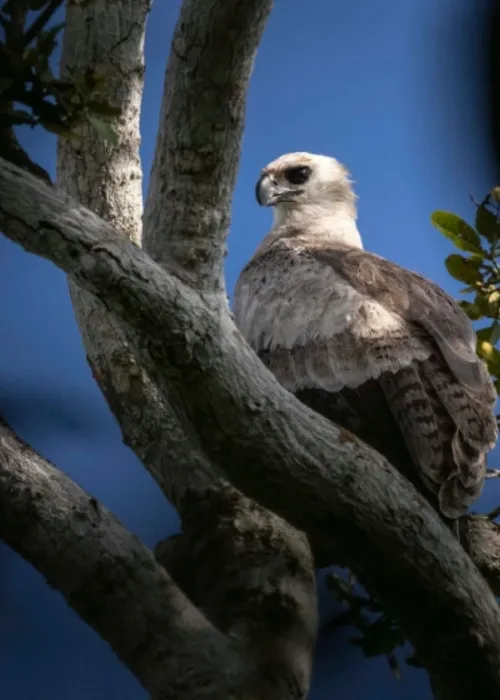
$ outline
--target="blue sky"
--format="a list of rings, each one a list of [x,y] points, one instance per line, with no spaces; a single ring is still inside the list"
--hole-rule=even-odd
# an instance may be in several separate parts
[[[487,0],[420,0],[412,3],[399,0],[277,0],[257,59],[250,90],[241,166],[235,195],[226,270],[230,293],[239,272],[270,225],[270,212],[256,207],[253,188],[260,168],[284,152],[302,150],[332,154],[345,163],[353,174],[359,199],[359,225],[367,248],[426,275],[454,294],[459,288],[446,274],[443,262],[451,247],[429,224],[430,212],[439,207],[473,218],[469,195],[479,198],[496,183],[487,128],[481,57],[485,42],[480,23]],[[149,545],[177,529],[177,517],[131,452],[121,442],[120,433],[90,375],[69,300],[65,277],[53,265],[27,254],[4,238],[0,238],[0,396],[0,410],[24,438],[113,510],[123,522]],[[143,699],[146,695],[104,642],[74,614],[35,570],[0,544],[0,697],[10,700]],[[366,660],[348,641],[349,632],[324,630],[319,638],[311,700],[331,698],[402,700],[426,700],[431,697],[424,673],[404,668],[400,684],[390,673],[384,660]],[[151,163],[168,45],[180,4],[179,0],[156,0],[150,19],[146,48],[146,87],[142,118],[142,154],[146,183]],[[54,173],[55,141],[48,133],[28,131],[22,136],[34,159]],[[500,488],[490,483],[480,504],[485,508],[497,505]],[[333,607],[323,590],[321,598],[324,620]]]

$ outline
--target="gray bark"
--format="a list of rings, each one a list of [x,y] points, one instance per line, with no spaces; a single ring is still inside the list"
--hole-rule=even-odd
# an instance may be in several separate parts
[[[154,558],[151,552],[123,527],[111,513],[61,472],[37,455],[17,438],[4,423],[0,421],[0,534],[3,540],[41,571],[50,585],[56,587],[75,610],[105,639],[109,641],[120,658],[143,683],[153,697],[192,698],[191,694],[182,690],[184,686],[192,688],[193,683],[209,682],[218,675],[219,668],[228,668],[227,660],[237,656],[237,650],[189,601]],[[236,679],[221,679],[221,685],[226,682],[236,688]],[[175,689],[175,694],[161,693],[166,688]],[[220,697],[214,692],[198,697]],[[179,658],[191,663],[179,664]]]
[[[228,3],[217,0],[185,0],[175,30],[166,74],[159,130],[144,219],[144,247],[161,265],[175,266],[176,274],[207,295],[215,294],[214,303],[221,303],[224,298],[223,260],[225,253],[225,241],[229,227],[231,202],[238,166],[243,130],[247,87],[257,49],[273,0],[232,0]]]
[[[139,126],[144,73],[143,45],[150,0],[132,3],[112,0],[103,0],[85,5],[68,5],[63,45],[61,71],[92,69],[106,75],[106,98],[122,110],[121,116],[112,123],[119,142],[113,146],[103,140],[90,128],[85,129],[83,142],[64,140],[59,143],[57,180],[65,190],[117,228],[123,236],[140,246],[142,231],[142,173],[138,151],[140,139]],[[125,439],[142,459],[148,454],[148,469],[163,489],[164,483],[161,466],[170,433],[166,426],[176,429],[175,420],[168,415],[168,402],[160,396],[149,376],[130,353],[127,331],[94,295],[79,286],[70,278],[69,285],[77,319],[94,376],[123,430]]]
[[[221,265],[243,126],[245,96],[253,59],[271,2],[252,0],[186,0],[176,31],[167,73],[161,123],[145,217],[145,244],[157,263],[137,246],[141,239],[140,178],[137,159],[139,106],[142,88],[142,50],[147,4],[97,0],[85,7],[70,2],[63,55],[63,66],[118,66],[107,87],[124,112],[115,125],[120,140],[112,147],[90,137],[77,146],[67,143],[60,147],[58,180],[71,197],[0,159],[0,226],[8,237],[58,265],[70,275],[73,301],[95,377],[120,424],[125,439],[181,513],[183,534],[162,545],[157,552],[171,579],[101,506],[23,445],[4,426],[0,432],[0,535],[54,581],[71,603],[72,575],[82,581],[77,611],[104,636],[155,698],[211,697],[299,699],[307,693],[316,625],[313,566],[306,533],[318,562],[347,564],[398,620],[428,668],[437,699],[497,698],[500,694],[500,614],[490,587],[457,541],[422,496],[377,453],[306,408],[278,384],[242,339],[227,309]],[[140,581],[150,600],[135,601],[139,620],[141,605],[147,620],[166,595],[176,620],[157,619],[156,633],[135,657],[133,638],[121,628],[92,617],[94,600],[102,592],[99,566],[84,576],[90,561],[114,562],[116,537],[120,540],[131,588],[108,591],[110,609],[126,613],[135,582]],[[464,522],[464,543],[494,588],[498,583],[496,525],[483,521]],[[58,550],[57,578],[53,555],[61,523],[68,521],[64,547]],[[33,523],[33,540],[15,523]],[[188,622],[196,621],[190,656]],[[181,639],[176,650],[171,643],[171,628]],[[97,517],[103,518],[97,539],[93,534]],[[217,662],[227,652],[224,673]]]

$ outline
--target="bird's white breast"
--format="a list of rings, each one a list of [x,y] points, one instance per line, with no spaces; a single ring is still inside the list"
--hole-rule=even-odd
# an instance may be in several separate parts
[[[236,324],[256,352],[271,351],[270,362],[277,378],[291,391],[308,386],[320,386],[336,391],[343,386],[355,387],[385,371],[394,371],[416,359],[425,359],[430,353],[428,345],[412,335],[406,321],[371,298],[362,295],[340,274],[327,264],[319,261],[305,251],[284,242],[270,253],[257,259],[243,272],[237,285],[234,308]]]
[[[238,285],[235,302],[236,322],[245,337],[255,350],[271,350],[278,347],[290,349],[297,345],[303,345],[314,340],[327,340],[348,330],[358,336],[366,338],[401,330],[402,320],[373,300],[362,296],[340,275],[331,267],[290,248],[277,251],[273,257],[266,257],[243,274]]]

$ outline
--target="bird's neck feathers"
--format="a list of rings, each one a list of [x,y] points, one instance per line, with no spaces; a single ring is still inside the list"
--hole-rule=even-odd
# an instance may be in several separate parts
[[[274,209],[274,220],[273,227],[269,235],[275,239],[280,237],[280,231],[288,231],[293,230],[307,232],[307,234],[334,243],[338,243],[355,248],[363,248],[361,237],[356,224],[357,215],[354,203],[350,202],[329,202],[328,205],[314,203],[297,206],[279,206]]]

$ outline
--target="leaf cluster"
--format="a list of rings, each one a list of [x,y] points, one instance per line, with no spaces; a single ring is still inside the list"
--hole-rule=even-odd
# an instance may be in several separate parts
[[[103,84],[106,77],[90,69],[83,72],[74,71],[64,78],[54,76],[50,64],[50,59],[57,45],[63,24],[58,24],[47,27],[63,0],[7,0],[0,10],[0,25],[2,33],[0,44],[0,131],[4,133],[16,126],[23,125],[34,127],[39,125],[49,131],[69,139],[82,139],[77,127],[86,122],[104,138],[113,143],[117,140],[108,118],[118,117],[121,111],[110,104],[103,96]],[[34,13],[35,17],[30,24],[26,19]]]
[[[496,346],[500,338],[500,188],[495,188],[480,204],[476,204],[476,212],[474,226],[470,225],[457,215],[443,211],[435,211],[431,218],[432,222],[441,233],[451,240],[462,253],[453,253],[446,258],[445,263],[447,270],[454,278],[467,285],[460,293],[473,296],[466,300],[460,300],[459,304],[471,321],[481,321],[485,322],[477,331],[477,353],[482,358],[495,382],[496,389],[500,392],[500,352]]]
[[[329,621],[329,625],[334,627],[347,626],[355,628],[359,634],[349,640],[352,644],[359,647],[366,657],[385,656],[392,672],[399,680],[402,675],[396,651],[408,644],[403,632],[393,619],[388,615],[374,598],[363,591],[350,572],[346,578],[335,571],[331,571],[326,580],[327,585],[342,606],[342,611]],[[409,665],[423,667],[414,653],[405,657],[405,661]]]

